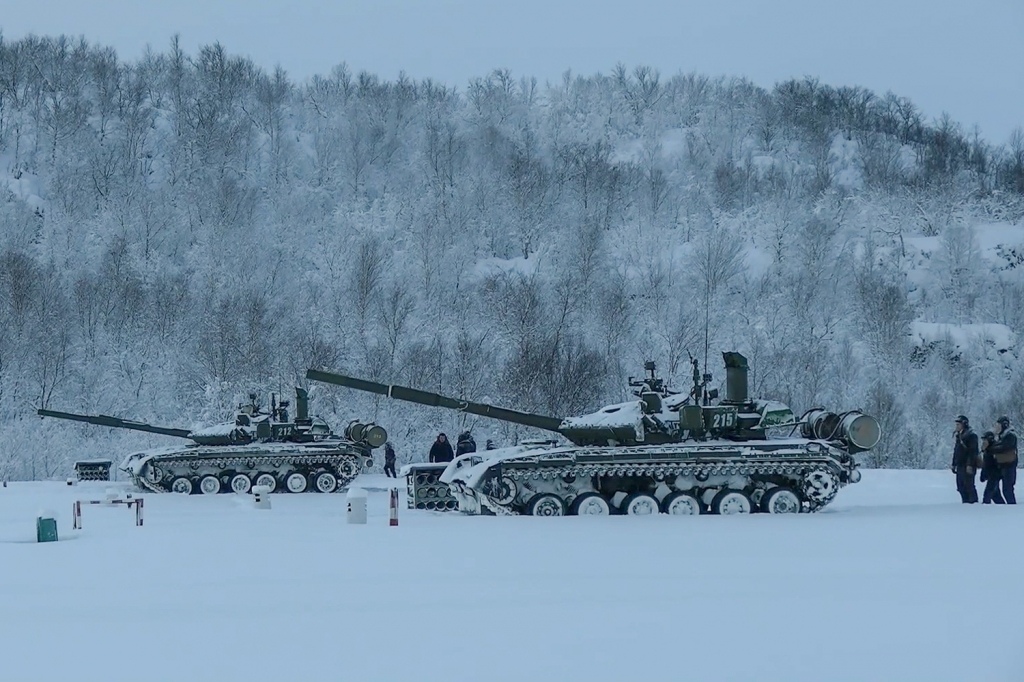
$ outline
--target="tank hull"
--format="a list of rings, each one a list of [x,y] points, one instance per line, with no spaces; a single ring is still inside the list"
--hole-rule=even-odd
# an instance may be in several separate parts
[[[450,464],[440,478],[458,501],[459,511],[469,514],[530,515],[691,513],[816,512],[829,505],[843,486],[860,480],[857,464],[848,453],[827,442],[792,438],[760,441],[707,441],[624,447],[532,447],[487,453],[488,459],[461,457]]]
[[[372,465],[370,449],[346,440],[326,440],[305,444],[270,442],[233,446],[211,446],[193,445],[144,451],[127,456],[121,467],[141,489],[156,493],[173,492],[188,494],[247,493],[253,486],[264,485],[274,492],[341,492],[366,468]]]

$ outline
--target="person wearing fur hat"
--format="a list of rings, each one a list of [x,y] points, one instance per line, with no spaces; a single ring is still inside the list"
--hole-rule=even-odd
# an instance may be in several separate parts
[[[994,432],[986,431],[980,438],[980,448],[983,454],[983,462],[979,480],[985,484],[982,499],[982,504],[1004,504],[1004,500],[999,489],[1001,479],[999,466],[989,449],[996,439]]]
[[[965,415],[960,415],[955,419],[954,446],[951,469],[956,476],[957,490],[961,497],[962,503],[978,503],[978,496],[975,481],[975,476],[979,458],[978,441],[977,436],[970,427],[969,420]]]
[[[1007,504],[1016,504],[1014,489],[1016,478],[1018,459],[1016,434],[1010,427],[1009,417],[1001,416],[996,423],[995,432],[997,439],[988,449],[998,465],[1003,497]]]

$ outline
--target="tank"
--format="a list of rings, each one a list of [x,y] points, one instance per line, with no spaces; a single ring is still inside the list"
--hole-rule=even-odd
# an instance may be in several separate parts
[[[415,403],[452,409],[545,430],[554,437],[522,442],[514,447],[467,454],[452,461],[439,479],[449,487],[462,513],[552,516],[667,513],[672,515],[817,512],[831,503],[842,487],[861,480],[855,455],[872,449],[882,436],[876,419],[857,410],[836,413],[817,407],[797,418],[788,406],[778,401],[748,397],[748,360],[738,352],[725,352],[726,396],[708,388],[712,375],[701,372],[693,359],[693,385],[688,392],[671,390],[657,374],[654,362],[645,363],[646,377],[628,380],[635,400],[606,406],[590,414],[560,418],[529,413],[311,369],[307,378]]]
[[[270,409],[265,411],[254,394],[249,394],[249,402],[240,404],[233,421],[193,430],[165,427],[104,415],[93,416],[42,409],[37,410],[40,416],[71,420],[104,426],[159,434],[192,441],[181,445],[135,452],[125,458],[120,468],[143,490],[186,494],[247,493],[254,486],[266,486],[271,491],[300,493],[310,491],[328,493],[344,490],[363,469],[372,465],[372,450],[383,445],[387,439],[385,428],[372,423],[352,421],[340,436],[321,418],[308,416],[308,391],[296,387],[296,417],[290,420],[287,400],[277,401],[276,395],[271,395]]]

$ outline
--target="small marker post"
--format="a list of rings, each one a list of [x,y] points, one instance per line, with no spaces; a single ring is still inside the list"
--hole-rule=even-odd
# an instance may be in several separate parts
[[[393,488],[390,491],[390,515],[389,526],[398,526],[398,493],[397,489]]]

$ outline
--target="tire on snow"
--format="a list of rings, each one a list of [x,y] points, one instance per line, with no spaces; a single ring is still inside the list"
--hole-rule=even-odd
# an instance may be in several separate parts
[[[232,491],[237,494],[246,494],[251,490],[252,484],[251,478],[247,474],[239,473],[231,477],[229,485]]]
[[[689,493],[681,491],[675,491],[666,496],[662,501],[661,506],[662,512],[672,515],[695,515],[703,513],[702,506],[699,500],[693,495]]]
[[[776,487],[764,493],[761,502],[761,511],[765,513],[777,514],[784,513],[799,513],[802,508],[802,503],[796,492],[787,487]]]
[[[212,475],[205,475],[200,479],[199,486],[200,492],[204,494],[217,494],[221,492],[222,486],[221,482],[218,476]]]
[[[285,487],[288,492],[295,493],[301,493],[306,491],[308,487],[308,479],[306,475],[297,471],[291,471],[285,478]]]
[[[629,515],[656,515],[660,513],[660,505],[656,497],[648,493],[632,493],[625,498],[620,507],[621,513]]]
[[[566,506],[564,500],[560,497],[551,493],[540,493],[531,498],[527,504],[527,511],[529,515],[536,516],[562,516],[566,515]]]
[[[711,503],[711,509],[713,514],[750,514],[753,510],[753,503],[750,498],[744,491],[725,488],[718,492],[713,499]]]
[[[172,492],[180,494],[189,495],[194,492],[194,487],[191,480],[186,477],[177,477],[172,482],[170,488]]]
[[[613,514],[613,508],[609,501],[602,495],[596,492],[586,492],[576,497],[570,508],[570,514],[575,515],[602,515],[606,516]]]

